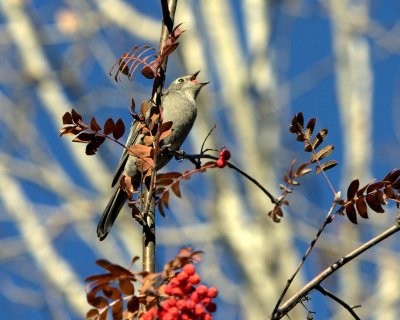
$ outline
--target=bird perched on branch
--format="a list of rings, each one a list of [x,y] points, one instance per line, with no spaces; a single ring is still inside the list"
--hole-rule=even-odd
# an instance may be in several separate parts
[[[195,79],[200,71],[196,73],[178,78],[171,83],[167,90],[164,91],[161,98],[162,114],[162,118],[163,124],[172,120],[172,133],[163,140],[163,144],[168,146],[172,151],[180,148],[190,131],[197,116],[196,99],[202,87],[209,82],[199,82]],[[139,187],[142,181],[142,172],[139,171],[136,165],[137,158],[130,154],[127,149],[135,144],[144,144],[143,139],[144,135],[140,133],[139,121],[133,121],[125,148],[120,160],[112,183],[113,193],[101,217],[97,227],[97,234],[100,240],[104,240],[108,234],[121,209],[128,197],[127,193],[119,186],[119,181],[122,175],[131,177],[132,184],[135,188]],[[173,155],[161,153],[157,158],[155,169],[158,170],[167,164]]]

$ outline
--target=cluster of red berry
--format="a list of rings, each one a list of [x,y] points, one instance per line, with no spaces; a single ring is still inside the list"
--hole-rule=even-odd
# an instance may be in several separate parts
[[[219,158],[216,162],[217,166],[220,168],[221,168],[225,167],[226,163],[231,157],[230,151],[226,149],[222,149],[220,152],[220,154]]]
[[[195,266],[191,264],[188,264],[183,267],[183,270],[175,275],[165,287],[165,294],[169,295],[169,298],[161,303],[159,307],[153,307],[146,312],[141,316],[141,320],[153,320],[157,319],[164,320],[213,320],[211,313],[216,311],[216,304],[211,300],[218,295],[218,291],[215,287],[210,287],[200,284],[201,279],[199,275],[195,273]]]

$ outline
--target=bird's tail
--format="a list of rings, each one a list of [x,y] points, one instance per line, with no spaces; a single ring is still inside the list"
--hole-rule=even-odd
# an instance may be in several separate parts
[[[111,197],[101,217],[97,227],[97,235],[100,240],[104,240],[107,236],[113,224],[122,208],[122,207],[127,199],[127,195],[125,191],[124,191],[119,187],[115,188]]]

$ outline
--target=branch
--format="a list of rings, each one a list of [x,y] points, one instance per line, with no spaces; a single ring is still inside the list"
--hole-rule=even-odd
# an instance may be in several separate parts
[[[155,224],[154,189],[154,184],[156,172],[154,170],[151,175],[149,187],[148,190],[146,187],[147,194],[145,195],[144,212],[148,217],[147,221],[151,221],[152,225],[143,227],[143,271],[154,273],[155,271]],[[168,6],[166,5],[166,1],[162,0],[161,4],[164,17],[163,18],[160,40],[159,53],[163,49],[168,38],[169,30],[173,24],[177,2],[177,0],[168,0]],[[156,104],[156,108],[160,108],[161,104],[161,96],[165,80],[165,73],[166,71],[168,58],[166,58],[162,64],[160,70],[160,76],[155,77],[152,93],[152,99]],[[160,136],[160,125],[159,127],[155,141],[155,148],[157,151]],[[157,160],[157,153],[156,151],[154,158],[154,164]]]
[[[269,319],[280,319],[284,316],[291,310],[306,296],[314,289],[316,289],[321,284],[323,280],[330,276],[339,269],[360,255],[367,250],[373,247],[397,232],[400,231],[400,214],[396,219],[395,224],[380,234],[340,259],[330,266],[323,271],[307,284],[299,291],[288,300],[285,302],[283,306],[277,309],[274,313]]]
[[[338,297],[329,291],[323,288],[322,286],[318,285],[315,289],[322,293],[324,295],[329,297],[341,305],[347,310],[348,310],[351,315],[357,320],[361,320],[354,311],[353,309],[356,308],[360,307],[362,305],[352,306],[348,305],[345,301],[342,300]]]

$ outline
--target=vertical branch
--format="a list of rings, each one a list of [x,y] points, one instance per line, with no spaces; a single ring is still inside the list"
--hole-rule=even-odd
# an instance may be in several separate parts
[[[143,244],[143,271],[151,272],[155,272],[155,245],[156,241],[155,216],[155,205],[153,191],[156,171],[153,171],[150,180],[150,184],[146,188],[144,196],[145,200],[144,207],[144,213],[146,217],[147,224],[143,228],[143,234],[142,238]],[[159,48],[159,54],[164,47],[169,34],[172,30],[174,19],[177,2],[177,0],[161,0],[161,2],[163,17]],[[165,76],[167,65],[167,58],[163,63],[159,71],[161,76],[155,78],[152,93],[152,99],[156,104],[156,108],[159,109],[161,105],[161,95],[165,80]],[[155,140],[155,148],[157,151],[159,139],[159,133]],[[156,162],[157,154],[156,152],[154,164]]]

